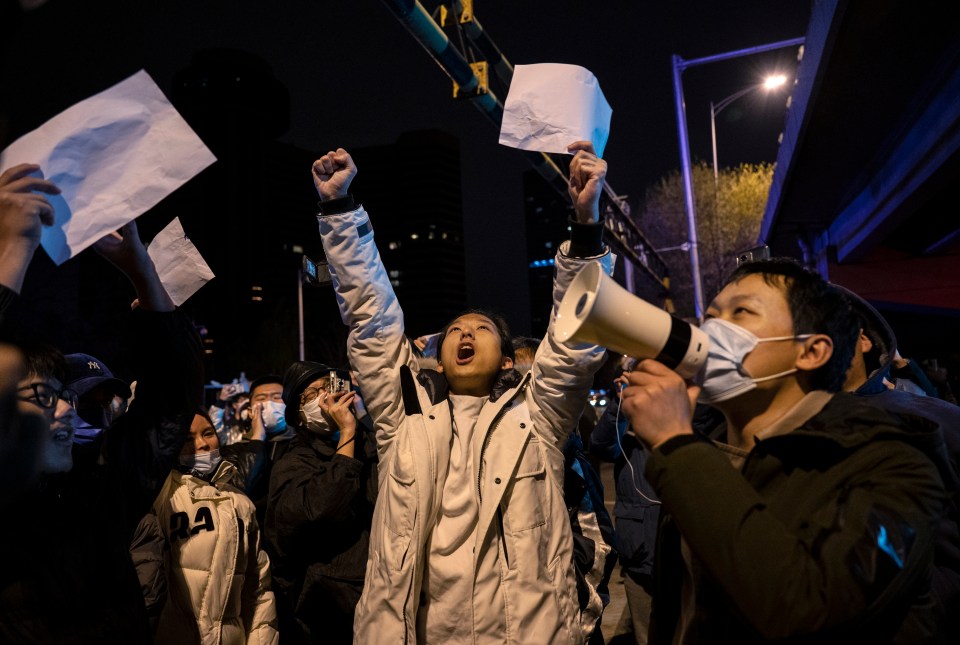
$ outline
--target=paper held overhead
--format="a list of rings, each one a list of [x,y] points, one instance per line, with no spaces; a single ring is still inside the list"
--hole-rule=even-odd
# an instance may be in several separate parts
[[[61,195],[47,197],[55,207],[55,224],[43,230],[41,245],[57,265],[75,256],[105,234],[135,219],[215,161],[215,157],[173,107],[146,71],[142,70],[118,84],[65,110],[37,129],[19,138],[0,154],[0,170],[21,163],[39,163],[45,176],[61,188]]]
[[[598,156],[602,156],[609,135],[612,110],[605,98],[594,75],[583,67],[563,64],[544,63],[544,64],[516,65],[504,108],[499,143],[524,150],[554,153],[566,153],[568,144],[578,140],[591,141]]]
[[[176,306],[180,306],[209,281],[215,277],[212,271],[203,258],[199,251],[186,235],[179,218],[175,218],[151,242],[147,250],[157,270],[161,282]]]

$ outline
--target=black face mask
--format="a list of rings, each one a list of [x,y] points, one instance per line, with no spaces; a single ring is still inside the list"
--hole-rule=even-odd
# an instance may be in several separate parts
[[[102,429],[108,428],[112,422],[113,418],[112,412],[105,409],[99,405],[85,406],[81,404],[77,409],[77,413],[80,418],[91,426]]]

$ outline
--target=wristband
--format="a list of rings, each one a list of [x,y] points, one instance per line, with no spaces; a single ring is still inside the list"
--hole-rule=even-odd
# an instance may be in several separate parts
[[[352,437],[341,445],[336,448],[336,454],[339,454],[339,450],[344,447],[348,445],[355,440],[356,436],[355,434],[353,437]]]

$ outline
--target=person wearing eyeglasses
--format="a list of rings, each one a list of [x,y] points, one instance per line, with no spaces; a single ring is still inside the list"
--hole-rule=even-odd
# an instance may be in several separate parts
[[[19,347],[24,357],[24,377],[17,382],[14,393],[20,418],[41,418],[45,421],[36,455],[22,454],[22,461],[36,459],[41,478],[4,508],[0,552],[8,554],[0,578],[0,643],[74,643],[149,642],[148,622],[136,576],[127,551],[127,538],[118,523],[118,500],[126,490],[111,486],[107,478],[74,473],[72,455],[73,437],[77,420],[75,392],[62,386],[67,371],[63,354],[49,346],[24,344]]]
[[[42,442],[40,472],[43,476],[69,472],[73,465],[72,455],[73,437],[77,421],[76,409],[77,393],[63,386],[61,380],[64,376],[65,366],[61,355],[50,347],[27,353],[27,376],[19,382],[16,392],[19,411],[26,414],[40,414],[49,424],[49,431]]]
[[[76,397],[64,387],[63,357],[57,352],[37,352],[22,346],[29,377],[18,380],[9,397],[21,419],[47,421],[36,450],[23,449],[21,458],[26,470],[37,462],[41,481],[21,486],[22,493],[4,505],[0,552],[8,554],[0,581],[0,643],[150,643],[150,627],[129,549],[131,533],[152,503],[176,459],[193,417],[202,402],[202,346],[190,319],[172,303],[140,238],[134,221],[95,243],[93,249],[122,272],[136,292],[137,309],[116,324],[131,326],[137,346],[124,349],[136,363],[137,397],[129,412],[111,424],[95,469],[74,468],[71,453],[77,413],[68,405]],[[53,225],[53,207],[44,195],[57,195],[60,188],[43,178],[39,165],[23,164],[0,170],[0,319],[5,318],[21,291],[30,261],[39,244],[43,226]],[[16,321],[23,336],[32,336],[31,320]]]
[[[264,530],[271,559],[281,632],[285,643],[313,643],[336,644],[352,642],[354,608],[361,595],[367,560],[371,522],[377,493],[377,457],[373,437],[363,419],[357,419],[358,392],[351,388],[350,373],[315,362],[303,361],[292,364],[282,378],[287,425],[297,431],[284,455],[274,463]]]

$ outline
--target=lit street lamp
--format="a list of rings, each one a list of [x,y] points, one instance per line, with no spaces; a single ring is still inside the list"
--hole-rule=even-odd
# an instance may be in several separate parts
[[[785,75],[780,74],[768,76],[763,83],[752,85],[737,92],[727,97],[715,104],[711,100],[710,104],[712,148],[713,156],[713,170],[716,183],[718,180],[718,163],[716,129],[716,117],[721,111],[740,98],[758,89],[763,89],[769,93],[785,85],[787,78]]]
[[[674,102],[677,119],[685,208],[687,218],[692,278],[693,280],[695,313],[698,320],[703,321],[703,294],[699,260],[698,242],[689,143],[686,118],[686,111],[682,81],[682,72],[691,67],[760,53],[786,47],[803,45],[803,37],[689,60],[676,55],[672,57],[674,96]]]

